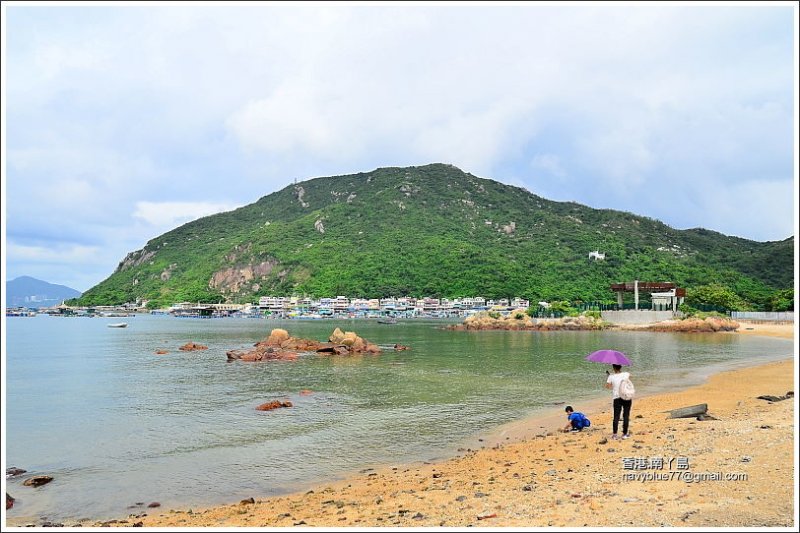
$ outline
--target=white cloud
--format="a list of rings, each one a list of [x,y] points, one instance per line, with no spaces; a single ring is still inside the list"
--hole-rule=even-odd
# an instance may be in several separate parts
[[[16,261],[47,263],[52,265],[65,264],[73,265],[86,263],[95,258],[99,247],[67,244],[55,247],[51,247],[24,245],[9,241],[7,251],[8,257]]]
[[[298,179],[438,161],[499,181],[515,180],[546,197],[661,216],[677,227],[702,226],[755,239],[783,238],[794,230],[785,206],[774,210],[760,191],[771,191],[782,199],[792,197],[794,84],[793,9],[773,6],[611,5],[540,5],[533,3],[497,7],[485,5],[366,5],[307,6],[300,4],[109,6],[88,9],[17,6],[8,9],[6,53],[7,188],[9,234],[33,233],[32,242],[49,238],[56,242],[104,243],[113,259],[95,267],[102,277],[135,245],[190,219],[249,203]],[[119,234],[123,228],[132,239],[117,241],[103,231]],[[697,209],[673,209],[693,203]]]
[[[187,222],[210,215],[235,209],[238,206],[205,202],[157,202],[141,201],[136,203],[133,217],[137,218],[154,227],[165,229],[171,229]]]
[[[531,166],[536,169],[541,169],[553,176],[558,177],[562,177],[566,176],[566,172],[562,166],[560,157],[554,154],[535,154],[531,162]]]
[[[249,102],[229,118],[228,125],[243,145],[247,147],[265,150],[271,153],[281,153],[294,151],[312,153],[318,156],[328,156],[335,155],[348,146],[347,138],[333,133],[336,126],[336,111],[334,106],[326,105],[327,98],[323,94],[315,93],[301,84],[286,85],[280,88],[267,98]]]
[[[752,181],[738,183],[718,183],[699,181],[694,189],[701,200],[701,209],[697,216],[696,223],[690,227],[720,228],[725,225],[728,234],[748,238],[755,233],[760,240],[782,240],[792,235],[791,231],[787,232],[786,221],[793,221],[795,195],[785,193],[793,187],[791,181]],[[755,219],[750,213],[760,213]]]

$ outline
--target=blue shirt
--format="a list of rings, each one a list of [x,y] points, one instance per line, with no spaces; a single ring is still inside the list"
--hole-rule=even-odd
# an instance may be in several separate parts
[[[579,412],[574,412],[568,415],[568,419],[571,423],[573,428],[582,429],[582,424],[583,414]]]

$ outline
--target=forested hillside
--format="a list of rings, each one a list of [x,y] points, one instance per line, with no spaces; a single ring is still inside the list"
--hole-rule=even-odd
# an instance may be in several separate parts
[[[523,296],[532,300],[615,301],[608,284],[631,280],[671,281],[688,288],[721,283],[758,308],[777,290],[793,287],[793,237],[779,242],[755,242],[702,229],[676,230],[658,221],[625,212],[595,209],[575,203],[553,202],[516,187],[473,176],[449,165],[435,164],[420,167],[379,169],[366,173],[313,179],[292,185],[237,210],[196,220],[155,238],[142,249],[129,254],[110,277],[85,293],[77,304],[115,304],[147,298],[154,307],[181,301],[253,301],[260,295],[360,296],[367,297],[429,295],[443,297],[482,296],[488,298]],[[589,259],[590,251],[605,253],[605,260]]]

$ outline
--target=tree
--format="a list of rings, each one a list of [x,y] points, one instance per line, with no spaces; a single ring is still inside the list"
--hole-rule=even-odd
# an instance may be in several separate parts
[[[784,311],[794,311],[794,289],[790,288],[788,289],[780,290],[773,293],[768,299],[766,303],[767,310],[779,312]]]
[[[699,306],[712,306],[722,308],[729,310],[738,311],[746,310],[748,306],[744,300],[728,287],[723,285],[714,283],[693,288],[687,290],[686,302],[694,307]]]

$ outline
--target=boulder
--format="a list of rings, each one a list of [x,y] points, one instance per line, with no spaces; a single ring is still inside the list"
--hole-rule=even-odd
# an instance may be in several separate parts
[[[184,345],[180,347],[179,346],[179,350],[184,351],[208,350],[208,346],[201,345],[190,341]]]
[[[314,340],[291,337],[284,329],[273,329],[269,337],[255,344],[253,349],[249,350],[237,349],[226,352],[228,361],[238,360],[242,361],[291,360],[297,359],[299,352],[316,352],[323,355],[347,355],[361,353],[380,354],[381,350],[377,345],[370,343],[353,332],[343,332],[337,327],[329,338],[331,342],[325,343]]]
[[[251,351],[253,352],[248,352],[241,355],[238,359],[242,361],[250,362],[259,361],[263,359],[263,354],[255,351]]]
[[[289,339],[290,337],[287,331],[279,328],[274,328],[271,332],[269,336],[266,340],[266,344],[272,346],[279,346],[285,341]]]
[[[54,479],[49,476],[40,475],[42,476],[34,476],[24,481],[22,485],[29,486],[38,487],[46,484],[52,481]]]
[[[276,401],[267,402],[256,407],[255,409],[261,411],[267,411],[279,408],[290,407],[294,406],[290,401],[280,401],[274,400]]]
[[[6,492],[6,510],[7,510],[13,507],[15,499]]]
[[[337,326],[329,338],[329,342],[336,344],[341,344],[343,339],[344,339],[344,334]]]
[[[15,467],[8,467],[6,470],[6,476],[7,478],[17,476],[27,472],[26,470]]]
[[[354,332],[347,331],[349,332],[345,332],[344,336],[340,342],[340,343],[351,348],[359,338]]]
[[[356,337],[355,341],[349,346],[350,350],[354,352],[362,352],[366,351],[367,343],[360,337]]]

